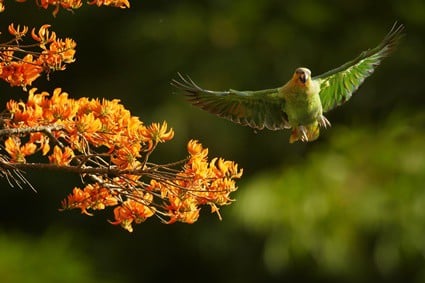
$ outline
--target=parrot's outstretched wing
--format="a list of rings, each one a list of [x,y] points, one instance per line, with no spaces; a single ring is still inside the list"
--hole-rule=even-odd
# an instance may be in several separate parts
[[[347,101],[363,82],[367,77],[371,75],[384,58],[390,54],[394,50],[403,34],[404,26],[395,23],[390,31],[381,43],[376,47],[362,52],[358,57],[351,61],[346,63],[338,68],[332,70],[311,79],[318,80],[320,84],[320,96],[324,113],[331,110]]]
[[[242,125],[246,125],[259,130],[266,128],[272,130],[276,130],[289,128],[286,114],[283,110],[284,99],[278,97],[278,88],[258,91],[239,91],[231,89],[227,91],[214,91],[203,89],[193,82],[190,77],[185,77],[178,73],[180,80],[172,80],[171,85],[185,91],[189,102],[194,105],[209,112]]]

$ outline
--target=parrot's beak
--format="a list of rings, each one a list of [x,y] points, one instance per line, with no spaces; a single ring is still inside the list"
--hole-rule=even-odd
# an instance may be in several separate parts
[[[293,78],[298,81],[298,80],[303,84],[305,84],[310,78],[311,71],[306,68],[300,67],[295,70],[295,73]]]
[[[304,73],[301,73],[299,77],[299,79],[302,83],[306,83],[306,82],[308,79],[308,74]]]

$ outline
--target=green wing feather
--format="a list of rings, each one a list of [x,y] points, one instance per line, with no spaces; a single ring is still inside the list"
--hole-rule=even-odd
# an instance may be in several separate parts
[[[337,68],[313,78],[313,80],[318,80],[320,84],[320,97],[324,113],[342,104],[351,98],[352,94],[356,91],[366,78],[371,75],[384,58],[390,54],[394,50],[403,34],[402,33],[404,26],[395,23],[390,31],[381,43],[375,48],[364,51],[355,59]]]
[[[289,127],[286,115],[283,110],[284,99],[278,97],[278,88],[258,91],[239,91],[231,89],[227,91],[214,91],[203,89],[196,84],[188,77],[184,77],[179,73],[179,80],[172,80],[171,84],[176,87],[184,91],[190,103],[213,114],[239,124],[248,126],[260,130],[266,128],[272,130],[284,129]]]

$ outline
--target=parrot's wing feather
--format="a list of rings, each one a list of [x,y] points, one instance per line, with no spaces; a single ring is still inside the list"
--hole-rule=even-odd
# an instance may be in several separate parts
[[[213,91],[204,89],[200,87],[188,77],[184,77],[179,73],[179,80],[172,80],[171,84],[185,92],[189,102],[198,107],[216,115],[240,124],[249,126],[256,129],[260,129],[267,128],[271,130],[277,130],[289,127],[286,114],[283,110],[284,99],[278,97],[278,88],[258,91],[239,91],[235,90],[221,91]]]
[[[375,48],[364,51],[355,59],[337,68],[313,78],[313,80],[318,80],[320,84],[320,96],[324,113],[331,110],[349,100],[353,94],[368,76],[370,76],[383,59],[387,56],[394,50],[403,34],[402,33],[404,26],[395,23],[390,31],[381,43]]]

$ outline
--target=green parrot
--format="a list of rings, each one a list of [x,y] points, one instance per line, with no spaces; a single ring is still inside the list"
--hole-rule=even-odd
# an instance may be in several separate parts
[[[377,47],[364,51],[355,59],[346,63],[339,67],[318,76],[312,77],[310,69],[303,67],[297,68],[289,81],[281,87],[256,91],[240,91],[232,89],[225,91],[213,91],[200,88],[190,77],[185,77],[178,73],[180,80],[172,80],[171,84],[185,92],[190,103],[207,111],[234,122],[260,130],[266,128],[272,130],[293,129],[289,140],[290,143],[300,140],[304,142],[314,141],[318,138],[320,127],[328,128],[331,124],[323,114],[346,102],[359,87],[367,77],[371,75],[380,62],[393,51],[401,38],[404,26],[395,23],[389,33]]]

